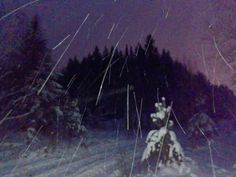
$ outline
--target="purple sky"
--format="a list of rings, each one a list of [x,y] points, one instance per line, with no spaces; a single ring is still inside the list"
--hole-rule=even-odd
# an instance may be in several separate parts
[[[216,83],[221,83],[226,84],[232,88],[231,80],[232,74],[223,61],[213,59],[207,55],[217,53],[212,48],[206,45],[202,38],[206,34],[207,24],[214,20],[216,12],[212,3],[214,1],[204,0],[115,0],[48,0],[42,0],[20,11],[30,15],[37,14],[41,17],[42,23],[48,43],[51,48],[55,46],[69,34],[73,35],[80,24],[88,13],[90,14],[89,18],[86,22],[62,61],[61,66],[66,63],[69,56],[73,57],[75,55],[82,57],[86,55],[97,45],[101,48],[105,46],[115,45],[126,28],[129,28],[126,34],[119,46],[122,49],[127,44],[133,45],[140,41],[143,41],[148,33],[153,33],[159,50],[163,48],[170,50],[172,56],[188,63],[192,63],[194,70],[200,70],[209,76],[210,80]],[[5,6],[5,11],[8,12],[15,8],[30,1],[28,0],[1,0]],[[54,55],[56,61],[70,39],[66,39],[68,40],[59,47]],[[203,67],[202,55],[206,56],[206,67]],[[213,62],[216,67],[215,77],[213,77]],[[113,25],[115,26],[108,40],[108,36]]]

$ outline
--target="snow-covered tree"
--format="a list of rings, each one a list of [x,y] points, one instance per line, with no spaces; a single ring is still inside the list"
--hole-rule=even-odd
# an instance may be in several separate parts
[[[143,162],[146,161],[152,164],[153,162],[158,168],[161,166],[175,167],[179,167],[181,166],[184,159],[184,154],[182,148],[180,144],[177,140],[176,136],[173,130],[171,130],[171,129],[173,125],[173,121],[169,120],[169,119],[171,112],[171,106],[166,106],[165,98],[163,97],[161,102],[155,104],[156,109],[156,113],[152,113],[151,116],[152,122],[157,126],[157,130],[151,130],[148,134],[146,141],[147,145],[143,153],[141,161]]]
[[[82,123],[83,116],[80,112],[79,108],[78,107],[78,99],[72,99],[74,100],[70,101],[70,105],[65,105],[64,111],[65,111],[64,119],[65,121],[67,131],[70,136],[77,136],[87,131],[86,130],[85,126]]]
[[[209,140],[213,138],[213,136],[217,134],[215,122],[205,113],[203,112],[198,113],[194,114],[192,118],[188,121],[188,134],[191,139],[195,140],[199,140],[199,138],[206,136],[205,138],[208,138]]]
[[[51,70],[48,63],[42,66],[34,71],[31,75],[27,77],[26,81],[26,85],[20,89],[15,93],[7,98],[11,100],[6,102],[5,107],[2,113],[5,113],[12,108],[11,114],[7,117],[5,121],[8,126],[10,122],[12,128],[16,129],[20,128],[31,132],[35,132],[41,128],[44,133],[51,136],[55,137],[62,136],[74,136],[78,135],[86,130],[82,122],[82,117],[79,109],[77,104],[77,100],[73,100],[69,99],[67,95],[65,95],[65,91],[61,85],[57,81],[59,74],[54,71],[49,80],[48,80],[45,85],[45,81]],[[41,90],[41,88],[44,84],[44,86]]]
[[[206,138],[209,140],[210,140],[214,137],[213,136],[217,134],[216,127],[216,125],[212,118],[207,115],[206,110],[207,104],[205,100],[206,100],[206,96],[202,95],[201,96],[195,99],[196,105],[196,111],[197,113],[192,116],[188,121],[188,137],[195,143],[193,144],[198,146],[204,142],[205,138]]]
[[[82,129],[84,129],[81,120],[82,118],[80,114],[77,105],[73,104],[71,100],[67,103],[68,97],[64,88],[58,83],[59,75],[56,71],[51,73],[53,65],[50,61],[50,50],[47,48],[46,43],[42,36],[39,24],[37,17],[34,17],[26,33],[25,40],[22,41],[22,45],[19,49],[17,56],[20,63],[20,68],[12,72],[18,77],[8,77],[2,78],[11,82],[11,78],[16,80],[9,89],[1,88],[0,89],[5,94],[0,96],[0,115],[2,118],[0,121],[3,126],[16,130],[24,130],[28,132],[28,138],[32,140],[32,135],[39,130],[44,133],[51,136],[56,137],[67,135],[71,131]],[[0,73],[5,71],[1,69]]]

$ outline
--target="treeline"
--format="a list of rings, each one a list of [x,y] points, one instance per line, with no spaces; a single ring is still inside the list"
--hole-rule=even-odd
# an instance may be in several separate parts
[[[137,114],[141,115],[142,127],[150,127],[150,113],[154,112],[153,107],[154,103],[161,97],[166,97],[168,104],[172,102],[175,114],[183,125],[196,112],[203,111],[207,113],[217,121],[224,119],[230,119],[234,117],[236,99],[233,93],[227,87],[213,85],[200,73],[194,74],[189,71],[186,66],[175,60],[171,57],[169,52],[165,50],[159,52],[151,35],[147,36],[145,45],[138,44],[134,47],[126,46],[124,52],[114,47],[106,48],[102,51],[97,47],[86,57],[81,60],[76,58],[70,59],[67,65],[61,73],[56,71],[51,73],[54,63],[51,58],[51,51],[47,46],[47,42],[44,38],[39,19],[37,16],[30,20],[24,19],[15,45],[5,46],[8,35],[4,32],[0,37],[2,42],[0,48],[2,55],[0,65],[0,131],[11,130],[27,130],[33,127],[35,131],[39,130],[50,136],[59,137],[59,134],[73,136],[86,129],[83,124],[94,126],[100,124],[109,119],[120,119],[126,121],[127,113],[127,107],[129,108],[130,126],[136,127],[137,123]],[[0,31],[4,31],[2,25]],[[9,48],[8,52],[5,48]]]
[[[81,60],[77,59],[77,57],[71,58],[63,71],[63,77],[60,78],[60,82],[69,93],[73,97],[79,98],[82,108],[86,105],[88,113],[86,120],[88,124],[91,115],[96,115],[98,120],[105,112],[111,118],[122,118],[126,119],[127,109],[127,87],[131,88],[129,92],[129,105],[131,121],[130,124],[134,126],[137,119],[136,114],[136,105],[139,112],[142,103],[142,115],[141,119],[143,127],[149,127],[149,115],[153,111],[153,104],[161,97],[166,97],[168,102],[173,102],[173,109],[176,115],[183,125],[195,112],[204,111],[216,120],[229,119],[234,117],[236,98],[231,90],[224,86],[212,85],[203,74],[199,73],[195,74],[188,70],[185,65],[173,59],[168,51],[164,50],[159,52],[151,35],[148,35],[144,45],[138,44],[135,48],[126,46],[125,51],[118,50],[113,47],[109,49],[105,47],[104,51],[100,51],[98,47],[95,47],[94,51],[86,57]],[[93,118],[93,124],[97,124]]]

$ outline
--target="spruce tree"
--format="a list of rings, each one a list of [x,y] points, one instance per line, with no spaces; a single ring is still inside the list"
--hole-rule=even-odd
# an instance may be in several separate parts
[[[4,103],[4,109],[1,110],[1,116],[5,118],[3,124],[15,130],[27,130],[31,134],[40,131],[49,136],[56,137],[58,141],[59,136],[70,135],[70,132],[75,130],[74,126],[78,127],[76,131],[85,129],[81,123],[82,116],[78,114],[79,110],[77,104],[76,106],[71,103],[75,100],[68,99],[66,92],[58,82],[59,76],[60,74],[56,72],[51,73],[53,65],[50,56],[50,50],[47,48],[46,43],[41,33],[41,29],[39,25],[38,18],[34,17],[29,28],[26,33],[25,40],[22,41],[22,45],[18,53],[19,60],[22,60],[18,75],[23,78],[9,91],[8,96],[2,99]],[[72,117],[68,116],[73,111]],[[50,74],[50,77],[47,81],[47,78]]]

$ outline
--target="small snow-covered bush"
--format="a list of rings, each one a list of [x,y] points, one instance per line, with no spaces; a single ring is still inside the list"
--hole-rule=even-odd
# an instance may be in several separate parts
[[[67,106],[67,104],[64,111],[65,111],[64,118],[66,129],[68,133],[68,135],[73,136],[77,136],[82,133],[86,132],[86,128],[85,127],[82,123],[82,119],[83,117],[80,112],[79,108],[77,107],[78,101],[77,99],[76,99],[71,102],[71,105]]]
[[[204,113],[196,113],[188,122],[188,134],[190,138],[198,139],[204,136],[209,139],[209,140],[213,138],[213,136],[217,134],[215,122],[206,114]]]
[[[171,129],[173,125],[173,121],[169,120],[169,118],[171,111],[171,106],[166,107],[165,98],[162,98],[162,102],[158,103],[155,104],[156,109],[156,113],[152,113],[151,116],[152,122],[157,126],[157,130],[151,130],[148,134],[146,141],[147,145],[143,153],[141,161],[143,162],[146,161],[150,164],[153,164],[158,167],[164,166],[175,167],[179,168],[182,164],[184,156],[183,150],[180,144],[177,140],[175,133]]]

